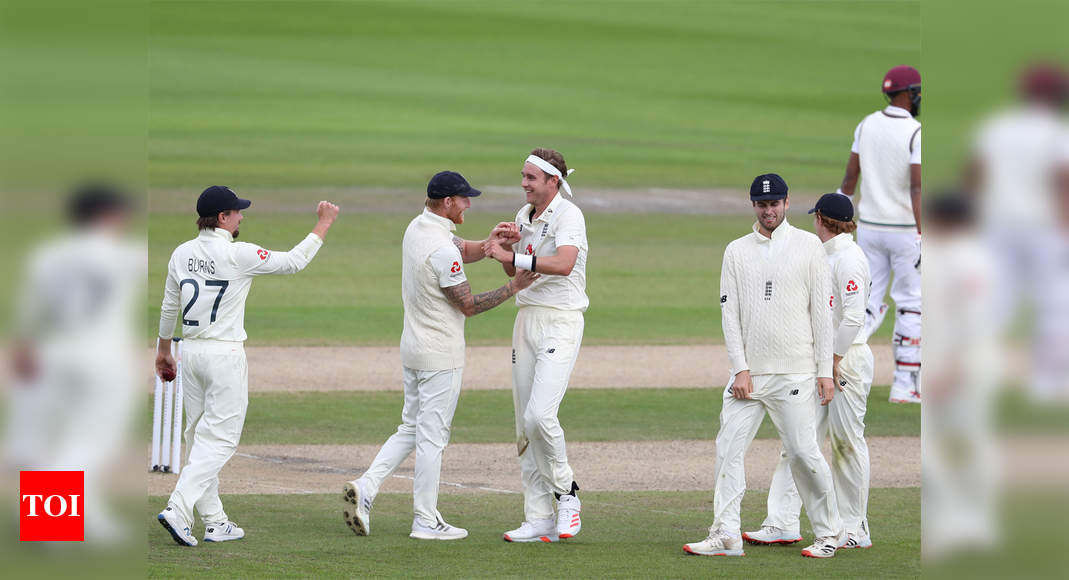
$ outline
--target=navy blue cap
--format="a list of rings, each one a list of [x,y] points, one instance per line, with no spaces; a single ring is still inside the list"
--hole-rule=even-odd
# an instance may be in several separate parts
[[[461,174],[451,171],[442,171],[433,176],[429,182],[427,188],[428,197],[432,199],[443,199],[449,197],[458,195],[468,197],[473,197],[481,195],[481,191],[473,188]]]
[[[808,213],[820,212],[824,216],[834,220],[846,222],[853,220],[854,212],[853,204],[848,196],[838,193],[829,193],[821,196],[814,207]]]
[[[750,187],[750,199],[753,201],[765,201],[781,199],[785,199],[788,195],[788,187],[785,181],[778,174],[772,173],[760,175],[755,178]]]
[[[239,198],[232,190],[225,186],[214,185],[205,189],[200,196],[197,203],[197,212],[202,217],[211,217],[216,215],[220,212],[231,210],[242,210],[251,206],[251,201]]]

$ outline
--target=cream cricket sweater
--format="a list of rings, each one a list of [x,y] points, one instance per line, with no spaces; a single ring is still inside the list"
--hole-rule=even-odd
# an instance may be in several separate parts
[[[756,222],[753,232],[730,243],[725,251],[721,273],[720,292],[723,331],[733,374],[748,369],[752,375],[802,373],[816,373],[817,377],[831,377],[833,334],[831,298],[831,276],[824,247],[816,235],[794,228],[785,221],[772,234],[771,240],[760,234]]]

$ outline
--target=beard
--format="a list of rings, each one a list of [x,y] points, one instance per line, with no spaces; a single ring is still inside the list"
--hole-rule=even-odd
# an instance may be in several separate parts
[[[236,240],[239,236],[239,230],[237,229],[235,229],[232,235],[232,238]]]

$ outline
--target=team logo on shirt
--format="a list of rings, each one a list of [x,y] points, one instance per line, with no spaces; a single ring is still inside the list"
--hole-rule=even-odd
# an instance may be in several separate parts
[[[269,255],[268,251],[264,249],[259,249],[257,252],[258,257],[263,261],[267,259]]]
[[[829,297],[829,307],[834,307],[834,295],[833,295]]]
[[[526,254],[529,255],[533,255],[533,248],[531,244],[529,243],[526,248]]]
[[[458,261],[454,261],[452,264],[450,271],[451,273],[455,274],[460,272],[462,268]]]
[[[847,294],[850,295],[856,294],[858,290],[858,286],[855,281],[851,279],[848,282],[845,287]]]

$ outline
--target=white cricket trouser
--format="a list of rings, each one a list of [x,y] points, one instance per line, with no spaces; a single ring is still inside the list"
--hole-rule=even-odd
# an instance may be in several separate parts
[[[183,341],[182,358],[183,402],[186,421],[184,437],[188,456],[170,499],[178,512],[187,522],[193,523],[194,508],[199,514],[203,523],[228,521],[219,497],[219,472],[236,451],[242,431],[248,405],[248,367],[242,342],[191,339]]]
[[[416,451],[413,488],[413,503],[415,516],[425,523],[436,522],[441,517],[437,505],[443,451],[449,441],[451,426],[461,389],[463,368],[424,371],[403,367],[404,399],[402,422],[395,433],[385,443],[362,478],[369,483],[371,496],[377,494],[382,482],[393,473],[412,451]]]
[[[789,462],[795,474],[802,499],[817,537],[838,536],[843,528],[836,501],[829,467],[820,451],[816,435],[816,386],[814,373],[799,374],[763,375],[752,376],[753,390],[750,400],[735,400],[730,391],[731,381],[725,390],[716,445],[714,512],[714,527],[736,536],[740,535],[740,508],[746,488],[744,460],[747,449],[755,436],[767,411],[779,433]]]
[[[892,272],[894,276],[889,295],[895,304],[894,353],[896,365],[890,398],[906,398],[913,389],[919,390],[919,375],[921,364],[921,272],[916,267],[920,254],[919,236],[913,228],[896,231],[875,230],[861,225],[857,232],[857,240],[869,263],[872,285],[867,308],[869,312],[876,313],[883,301]]]
[[[840,384],[842,388],[827,406],[816,405],[818,422],[816,426],[818,442],[830,434],[833,458],[830,466],[837,502],[846,532],[856,534],[867,531],[867,506],[870,476],[869,452],[864,436],[866,405],[873,378],[873,355],[867,344],[855,344],[849,348],[840,364]],[[772,526],[798,534],[801,501],[785,451],[774,473],[768,496],[768,516],[762,525]]]
[[[554,513],[554,492],[564,494],[571,490],[573,472],[567,460],[564,432],[557,417],[580,347],[584,329],[584,319],[581,311],[566,311],[542,307],[527,306],[519,309],[514,326],[513,341],[513,395],[518,442],[525,440],[529,443],[520,458],[524,498],[524,510],[527,521],[551,518]]]

